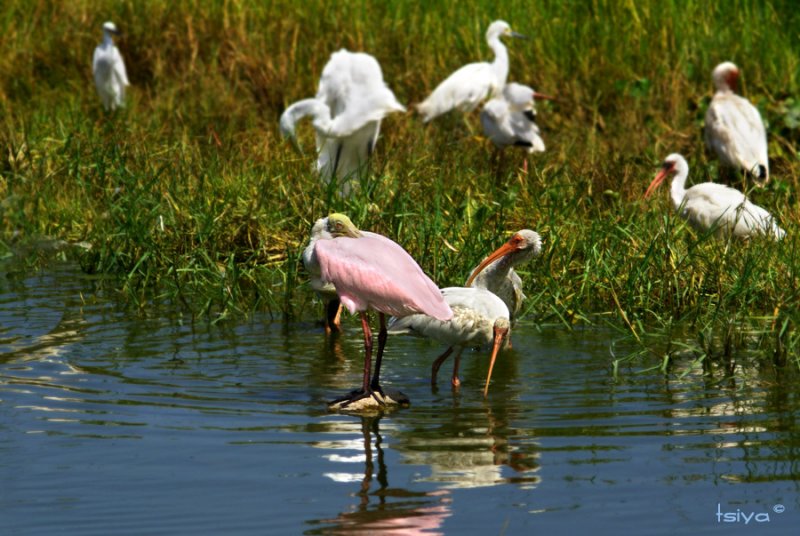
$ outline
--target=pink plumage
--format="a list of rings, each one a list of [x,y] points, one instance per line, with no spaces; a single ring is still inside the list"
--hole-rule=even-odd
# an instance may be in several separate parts
[[[385,314],[400,317],[418,313],[423,313],[443,321],[449,320],[453,314],[436,284],[432,282],[410,255],[399,245],[386,237],[373,233],[361,231],[358,239],[344,236],[329,240],[319,240],[315,246],[315,253],[321,269],[321,279],[333,283],[342,302],[351,313],[373,309]]]

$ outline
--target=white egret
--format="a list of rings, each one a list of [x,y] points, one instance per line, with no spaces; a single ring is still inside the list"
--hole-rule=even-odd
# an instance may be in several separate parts
[[[739,73],[737,66],[729,61],[718,65],[712,72],[712,77],[716,90],[706,114],[704,131],[706,144],[715,151],[722,164],[752,174],[762,185],[769,180],[768,150],[766,131],[760,113],[747,99],[735,94]]]
[[[113,40],[113,35],[120,35],[114,22],[104,22],[103,27],[103,42],[95,48],[92,67],[96,88],[106,112],[124,106],[125,88],[130,85],[128,79],[123,59]]]
[[[665,160],[660,170],[649,186],[643,197],[648,198],[667,177],[673,176],[670,195],[674,208],[696,228],[702,231],[715,230],[715,235],[723,237],[729,235],[745,238],[761,235],[780,240],[786,232],[777,225],[772,215],[763,208],[752,203],[738,190],[721,184],[708,182],[695,185],[686,190],[685,185],[689,170],[687,161],[679,154],[671,154]]]
[[[498,94],[506,84],[509,68],[509,59],[505,45],[500,41],[501,36],[526,37],[512,31],[508,23],[499,19],[491,24],[486,33],[487,42],[496,55],[492,63],[482,62],[467,64],[456,71],[437,86],[428,98],[415,106],[423,118],[423,122],[427,122],[453,109],[468,112],[473,110],[486,99]]]
[[[424,314],[416,314],[398,318],[392,318],[388,326],[388,334],[414,334],[435,339],[448,344],[448,349],[436,359],[432,367],[431,383],[435,384],[438,371],[445,360],[456,350],[451,385],[456,388],[461,384],[458,375],[461,354],[466,347],[493,344],[488,372],[483,395],[487,395],[493,369],[497,355],[510,333],[511,328],[508,308],[502,300],[494,294],[483,288],[449,287],[441,290],[442,295],[454,314],[450,320],[440,320]]]
[[[326,183],[335,178],[340,180],[340,192],[347,196],[352,189],[354,181],[361,178],[377,141],[382,120],[388,113],[405,111],[405,107],[398,102],[394,94],[385,84],[380,66],[375,58],[365,53],[355,53],[342,49],[333,54],[323,70],[316,97],[295,102],[284,111],[280,119],[280,129],[283,135],[291,138],[294,143],[295,125],[301,119],[310,115],[316,134],[317,170]]]

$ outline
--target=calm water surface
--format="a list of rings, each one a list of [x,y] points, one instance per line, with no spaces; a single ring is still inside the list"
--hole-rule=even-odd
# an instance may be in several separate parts
[[[384,369],[385,385],[404,390],[413,406],[375,418],[327,413],[324,402],[359,384],[363,354],[359,323],[349,318],[344,335],[329,341],[313,320],[286,325],[257,314],[238,323],[214,326],[159,309],[132,316],[98,291],[93,280],[66,266],[35,274],[3,273],[0,282],[0,525],[7,534],[533,534],[664,534],[797,534],[800,526],[798,380],[769,370],[739,369],[733,382],[704,375],[682,362],[670,376],[625,369],[616,381],[609,372],[612,351],[625,353],[609,331],[594,329],[537,328],[523,318],[513,335],[514,347],[500,356],[487,400],[481,393],[488,362],[486,351],[464,354],[461,391],[454,394],[447,382],[449,364],[443,368],[438,391],[429,386],[430,363],[443,348],[432,342],[406,337],[390,338]]]

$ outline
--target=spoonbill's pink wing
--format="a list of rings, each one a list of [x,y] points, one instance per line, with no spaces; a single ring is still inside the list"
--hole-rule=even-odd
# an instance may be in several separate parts
[[[363,232],[360,238],[340,237],[329,240],[319,240],[315,246],[315,251],[320,264],[322,279],[333,283],[342,302],[351,313],[373,309],[391,315],[400,317],[417,313],[423,313],[444,321],[449,320],[453,313],[443,298],[438,287],[425,274],[413,258],[400,246],[386,237],[372,233]]]

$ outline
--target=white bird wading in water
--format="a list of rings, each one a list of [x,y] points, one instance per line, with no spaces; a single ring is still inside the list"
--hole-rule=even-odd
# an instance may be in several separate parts
[[[431,384],[435,385],[438,371],[445,360],[455,351],[454,365],[451,380],[452,387],[459,387],[461,383],[458,377],[458,371],[462,352],[466,347],[493,344],[483,396],[487,396],[493,369],[498,353],[510,335],[511,327],[508,309],[503,301],[493,293],[481,288],[449,287],[441,290],[442,295],[453,312],[452,318],[448,320],[440,320],[424,314],[416,314],[399,318],[392,318],[388,327],[389,334],[413,334],[435,339],[448,344],[448,348],[432,364]]]

